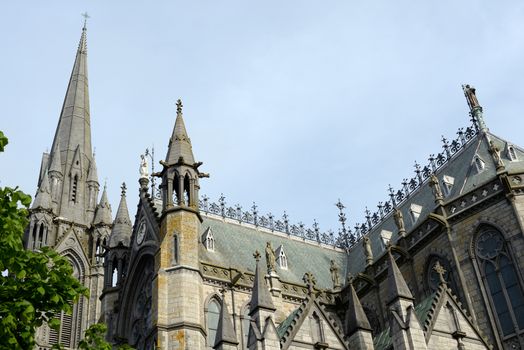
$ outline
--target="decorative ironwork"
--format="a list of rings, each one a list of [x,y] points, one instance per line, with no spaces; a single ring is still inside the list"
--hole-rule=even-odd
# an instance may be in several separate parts
[[[449,141],[442,136],[443,151],[437,154],[430,154],[428,166],[422,166],[415,161],[414,168],[415,175],[411,178],[406,178],[401,181],[401,189],[395,191],[392,186],[388,186],[388,200],[378,203],[376,212],[371,212],[366,206],[365,213],[365,222],[354,224],[354,232],[347,226],[347,218],[344,212],[345,207],[339,199],[335,206],[339,209],[338,218],[340,227],[336,235],[332,230],[322,231],[316,219],[310,228],[300,222],[296,224],[290,224],[289,217],[285,211],[279,220],[271,213],[261,216],[254,201],[249,211],[244,211],[239,204],[227,208],[225,198],[222,193],[217,203],[210,202],[208,196],[202,196],[199,202],[199,206],[202,211],[238,221],[240,223],[246,223],[273,231],[276,231],[344,249],[350,249],[365,235],[378,225],[393,212],[394,208],[400,206],[412,196],[423,184],[427,182],[431,175],[439,170],[467,146],[480,131],[473,117],[473,125],[466,128],[459,128],[456,139]],[[146,155],[150,156],[146,151]]]

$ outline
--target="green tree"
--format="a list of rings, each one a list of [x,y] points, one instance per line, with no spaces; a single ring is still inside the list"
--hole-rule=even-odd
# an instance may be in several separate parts
[[[87,296],[89,291],[72,275],[73,271],[70,264],[66,259],[47,247],[43,247],[40,251],[33,251],[25,250],[22,242],[24,230],[28,224],[28,209],[32,198],[16,188],[0,187],[0,343],[0,349],[32,349],[35,343],[34,335],[37,327],[46,322],[54,329],[58,329],[59,321],[53,316],[61,311],[72,312],[70,302],[76,302],[82,295]],[[8,140],[0,130],[0,152],[3,152]]]

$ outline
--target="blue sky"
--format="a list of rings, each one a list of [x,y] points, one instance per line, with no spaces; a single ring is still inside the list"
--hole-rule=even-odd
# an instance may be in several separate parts
[[[153,2],[125,1],[11,1],[0,4],[0,27],[2,46],[0,61],[0,128],[11,140],[5,154],[0,154],[0,185],[18,186],[34,195],[42,152],[51,146],[82,26],[81,12],[88,11],[88,55],[93,143],[101,182],[106,178],[114,214],[118,203],[121,181],[128,184],[128,203],[133,218],[137,201],[139,155],[154,144],[157,161],[164,157],[175,118],[175,100],[181,97],[184,103],[184,115],[196,159],[205,162],[201,169],[212,175],[201,183],[202,193],[216,199],[224,192],[229,205],[239,203],[246,208],[256,201],[261,211],[281,215],[286,209],[292,221],[310,224],[317,219],[322,229],[338,228],[336,202],[339,197],[346,205],[350,224],[363,221],[365,206],[375,211],[377,202],[386,199],[388,183],[398,189],[403,178],[412,177],[414,160],[425,165],[430,154],[442,151],[440,137],[454,138],[459,127],[469,126],[468,110],[460,84],[474,84],[490,131],[517,144],[524,145],[524,119],[520,114],[524,91],[521,81],[524,74],[524,3],[517,1],[463,1],[428,2],[388,1],[157,1]]]

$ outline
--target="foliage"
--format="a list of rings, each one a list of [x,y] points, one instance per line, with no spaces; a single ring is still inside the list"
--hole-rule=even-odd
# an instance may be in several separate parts
[[[54,329],[58,329],[59,321],[52,316],[61,311],[72,312],[71,302],[77,301],[83,295],[88,296],[88,290],[72,275],[73,270],[66,258],[61,256],[47,247],[43,247],[40,251],[33,251],[25,250],[23,244],[23,233],[28,224],[28,209],[32,198],[16,188],[0,187],[0,269],[2,273],[0,277],[0,349],[32,349],[35,343],[34,335],[37,327],[46,322]],[[0,153],[9,141],[0,131]]]
[[[105,335],[107,330],[107,326],[101,323],[97,323],[92,325],[86,330],[84,339],[79,343],[79,349],[84,350],[111,350],[112,346],[105,340]]]

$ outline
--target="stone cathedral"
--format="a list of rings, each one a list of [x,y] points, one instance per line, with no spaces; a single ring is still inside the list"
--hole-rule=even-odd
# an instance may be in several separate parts
[[[131,221],[126,201],[126,185],[122,185],[121,199],[114,218],[104,187],[101,191],[91,144],[91,119],[89,105],[86,30],[84,26],[50,152],[43,155],[36,194],[24,240],[28,250],[50,245],[70,260],[76,277],[90,290],[90,296],[75,304],[73,313],[56,315],[62,323],[59,332],[44,326],[37,331],[38,349],[48,349],[59,342],[68,349],[76,349],[86,327],[99,321],[108,324],[107,340],[116,345],[128,344],[137,349],[229,349],[376,349],[524,349],[524,149],[489,132],[473,86],[462,86],[470,111],[471,124],[459,130],[456,138],[442,140],[444,148],[430,157],[426,166],[415,164],[415,173],[379,203],[375,212],[367,210],[363,222],[352,228],[347,225],[343,204],[339,202],[340,232],[321,232],[316,223],[310,228],[290,222],[286,215],[282,217],[259,213],[255,205],[248,210],[228,205],[223,195],[216,203],[199,193],[202,179],[208,177],[195,157],[184,121],[182,102],[178,102],[173,131],[159,172],[150,174],[147,155],[143,155],[137,180],[138,206]]]

